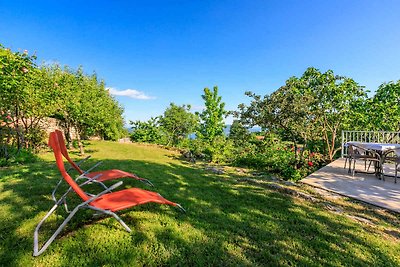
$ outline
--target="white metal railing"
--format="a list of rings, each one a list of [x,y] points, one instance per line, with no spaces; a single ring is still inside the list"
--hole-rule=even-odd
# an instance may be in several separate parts
[[[347,156],[347,146],[345,146],[346,143],[352,141],[356,142],[377,143],[391,143],[400,144],[400,132],[377,131],[342,131],[342,140],[341,144],[342,146],[341,153],[341,157]]]

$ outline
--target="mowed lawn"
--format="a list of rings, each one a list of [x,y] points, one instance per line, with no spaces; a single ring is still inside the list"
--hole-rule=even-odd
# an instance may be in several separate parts
[[[88,165],[100,160],[104,162],[98,169],[116,168],[133,172],[152,181],[156,187],[152,188],[134,180],[124,179],[124,188],[137,187],[157,191],[167,199],[181,204],[187,210],[186,214],[170,206],[150,204],[140,206],[118,213],[133,231],[129,234],[113,217],[94,217],[91,210],[81,210],[67,226],[62,233],[40,257],[32,257],[34,227],[52,206],[51,192],[60,177],[51,152],[41,153],[39,162],[25,165],[0,168],[0,266],[168,266],[172,265],[189,266],[322,266],[400,266],[399,216],[346,200],[312,202],[264,188],[237,181],[238,176],[233,173],[218,175],[204,169],[201,164],[192,165],[178,159],[179,154],[153,146],[104,142],[92,142],[86,146],[87,153],[93,155]],[[60,208],[56,214],[51,216],[43,226],[40,236],[42,244],[63,220],[66,213]],[[351,219],[350,214],[368,218],[366,222]],[[336,212],[328,207],[334,204],[344,212]],[[87,189],[100,191],[99,187],[91,185]],[[69,199],[71,204],[79,200],[71,195]],[[80,158],[74,153],[75,160]]]

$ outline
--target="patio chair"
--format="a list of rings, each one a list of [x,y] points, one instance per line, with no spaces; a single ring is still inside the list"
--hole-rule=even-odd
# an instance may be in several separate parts
[[[93,172],[91,171],[101,164],[101,162],[96,163],[94,166],[85,171],[80,167],[81,163],[87,160],[90,156],[77,163],[76,163],[70,158],[64,139],[63,134],[60,130],[56,130],[53,132],[57,135],[59,143],[62,156],[68,161],[71,167],[77,171],[80,175],[76,179],[85,179],[87,180],[94,179],[93,181],[101,185],[105,189],[107,189],[103,182],[108,180],[112,180],[122,178],[132,178],[139,181],[151,186],[154,186],[149,180],[139,177],[135,174],[116,169],[100,171]],[[63,180],[62,176],[52,193],[52,197],[55,203],[57,200],[55,194],[58,188],[61,184]],[[66,203],[64,203],[65,207],[68,213],[68,208]],[[66,171],[69,172],[71,168]]]
[[[390,162],[394,163],[395,171],[394,179],[394,183],[398,183],[397,182],[398,173],[400,172],[400,149],[395,149],[387,152],[385,158],[384,156],[384,161],[386,162]]]
[[[348,171],[350,173],[354,176],[355,172],[355,165],[357,160],[363,160],[364,162],[364,170],[368,172],[372,163],[377,164],[380,162],[380,155],[374,151],[362,148],[353,144],[349,144],[348,151],[349,168]],[[346,157],[345,166],[346,167],[347,158]],[[367,166],[367,162],[369,162],[368,167]],[[352,166],[353,163],[353,168]]]
[[[35,229],[34,234],[34,249],[33,256],[38,256],[43,253],[54,240],[75,214],[82,208],[89,208],[99,213],[103,213],[112,216],[124,227],[126,231],[131,232],[131,230],[115,212],[148,203],[153,203],[164,204],[174,206],[185,212],[182,206],[176,203],[170,201],[164,198],[158,193],[136,188],[125,189],[120,191],[112,192],[111,191],[122,185],[122,181],[118,182],[100,193],[95,195],[90,195],[83,191],[80,184],[79,186],[66,171],[63,160],[61,151],[60,142],[58,136],[55,132],[51,132],[49,140],[49,145],[53,150],[56,161],[56,164],[63,178],[70,186],[66,193],[59,198],[55,204],[38,224]],[[38,245],[39,231],[44,222],[62,203],[67,195],[70,191],[74,191],[83,202],[76,206],[48,240],[44,244],[39,250],[39,243]],[[90,182],[89,180],[83,184]]]

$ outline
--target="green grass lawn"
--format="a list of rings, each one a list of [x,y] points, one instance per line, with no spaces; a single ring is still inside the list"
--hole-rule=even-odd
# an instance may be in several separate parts
[[[139,206],[120,213],[121,217],[133,231],[129,233],[112,217],[93,217],[91,210],[83,210],[78,213],[61,234],[40,257],[32,257],[34,227],[52,206],[51,192],[60,177],[51,152],[40,154],[41,161],[28,165],[0,168],[0,266],[144,266],[178,265],[187,266],[226,266],[230,265],[241,266],[289,265],[308,266],[400,266],[400,245],[399,216],[344,199],[324,200],[315,203],[254,185],[237,181],[238,176],[233,173],[217,175],[205,170],[200,164],[193,165],[180,161],[176,153],[152,146],[103,142],[93,142],[86,147],[87,152],[92,155],[91,163],[102,159],[103,163],[98,169],[119,168],[149,179],[155,184],[155,188],[150,188],[134,180],[124,179],[124,187],[137,187],[157,191],[167,199],[181,204],[187,210],[185,214],[170,206],[151,204]],[[63,220],[65,212],[60,208],[42,227],[41,242],[50,235]],[[356,215],[368,219],[368,223],[352,219],[349,215]],[[326,208],[333,205],[344,211],[339,213]],[[78,200],[70,196],[70,203]],[[90,185],[88,189],[101,189]]]

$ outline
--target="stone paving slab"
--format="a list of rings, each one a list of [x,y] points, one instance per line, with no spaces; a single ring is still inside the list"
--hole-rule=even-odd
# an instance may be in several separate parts
[[[356,199],[381,207],[400,213],[400,180],[398,177],[396,185],[393,177],[385,177],[385,181],[377,178],[372,174],[356,173],[353,177],[344,167],[345,159],[338,159],[303,179],[300,181],[306,184],[327,190]],[[384,172],[390,174],[394,174],[394,166],[391,164],[384,164]],[[356,170],[364,170],[364,163],[361,161],[357,161],[360,162],[356,166]]]

